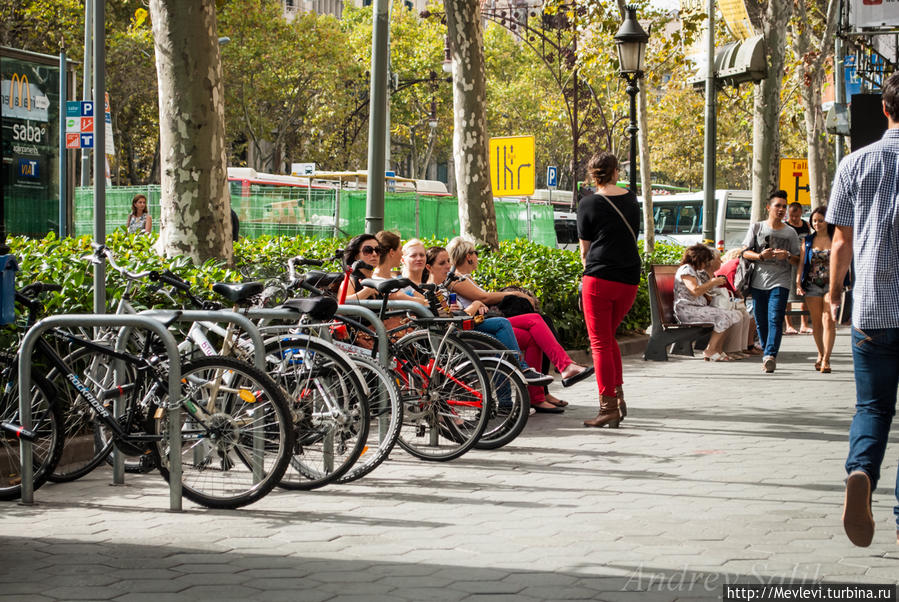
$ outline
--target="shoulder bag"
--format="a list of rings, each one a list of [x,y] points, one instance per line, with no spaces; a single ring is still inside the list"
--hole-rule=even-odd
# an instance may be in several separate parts
[[[738,263],[734,278],[734,289],[744,297],[748,295],[751,284],[753,274],[755,270],[755,262],[746,259],[742,254]],[[758,247],[757,238],[760,231],[760,226],[761,222],[757,222],[751,225],[750,230],[752,234],[751,245],[743,251],[749,250],[754,252],[758,252]]]
[[[596,193],[604,199],[615,211],[618,214],[632,236],[635,242],[635,245],[638,245],[638,239],[636,234],[634,230],[630,225],[625,217],[621,211],[609,198],[604,195],[600,193]]]

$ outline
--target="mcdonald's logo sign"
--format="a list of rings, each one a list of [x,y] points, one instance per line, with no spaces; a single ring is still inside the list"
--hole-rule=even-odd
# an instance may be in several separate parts
[[[30,111],[32,107],[32,101],[28,79],[26,74],[22,74],[20,78],[19,73],[14,73],[11,80],[9,92],[9,108],[12,109],[17,105]],[[18,93],[16,93],[16,87],[18,83]]]

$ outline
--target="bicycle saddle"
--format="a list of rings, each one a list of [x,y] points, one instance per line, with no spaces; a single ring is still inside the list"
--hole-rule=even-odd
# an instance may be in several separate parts
[[[363,286],[376,289],[380,295],[387,295],[396,291],[413,285],[412,281],[407,278],[394,278],[386,280],[365,279],[360,282]]]
[[[264,284],[260,282],[249,282],[236,284],[228,283],[215,283],[212,288],[213,291],[228,300],[234,303],[239,303],[261,293],[264,288]]]
[[[304,277],[304,281],[309,284],[318,288],[327,288],[342,281],[344,277],[344,274],[339,272],[335,273],[332,273],[320,271],[308,271]]]
[[[337,311],[338,305],[336,299],[329,297],[313,297],[311,298],[298,298],[288,300],[277,308],[281,309],[290,309],[309,316],[316,320],[322,321],[331,319]]]

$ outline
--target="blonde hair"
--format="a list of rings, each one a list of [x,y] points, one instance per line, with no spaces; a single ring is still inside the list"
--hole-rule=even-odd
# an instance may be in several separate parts
[[[724,253],[724,254],[721,258],[722,262],[726,262],[734,259],[740,257],[743,251],[747,247],[740,247],[731,249]]]
[[[475,252],[476,248],[473,242],[460,236],[457,236],[448,242],[446,249],[454,266],[460,265],[462,261],[464,261],[469,253]]]
[[[414,246],[421,246],[424,250],[424,244],[419,238],[414,238],[409,240],[404,244],[402,246],[402,251],[404,256],[408,254],[409,249]]]

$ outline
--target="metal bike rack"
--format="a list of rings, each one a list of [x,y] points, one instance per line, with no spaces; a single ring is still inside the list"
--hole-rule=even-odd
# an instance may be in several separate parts
[[[234,324],[244,330],[250,337],[254,346],[254,365],[261,370],[265,370],[264,351],[264,344],[258,329],[247,317],[242,314],[227,310],[212,311],[208,310],[145,310],[137,314],[168,322],[226,322]]]
[[[31,360],[36,342],[45,331],[55,327],[75,326],[86,327],[126,327],[150,330],[159,336],[171,361],[169,373],[169,394],[170,402],[167,414],[169,424],[170,474],[169,484],[170,498],[170,511],[181,511],[182,481],[181,452],[180,426],[181,370],[176,342],[163,323],[146,316],[122,315],[72,314],[50,316],[39,321],[26,333],[20,349],[19,374],[19,407],[22,426],[27,429],[32,429],[32,420],[30,399],[31,389]],[[21,503],[25,505],[34,504],[32,442],[21,439],[20,444],[22,482],[21,487]]]

